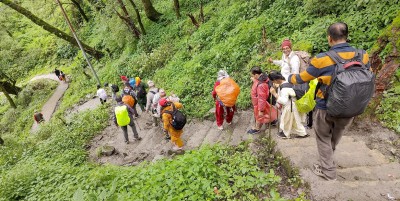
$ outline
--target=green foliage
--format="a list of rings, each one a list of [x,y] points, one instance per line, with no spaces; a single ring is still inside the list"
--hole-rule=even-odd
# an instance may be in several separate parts
[[[400,101],[398,97],[399,97],[400,93],[400,70],[397,70],[396,74],[392,82],[392,86],[389,90],[385,91],[384,90],[383,99],[380,106],[377,108],[376,113],[381,122],[386,126],[394,130],[399,133],[400,133]]]

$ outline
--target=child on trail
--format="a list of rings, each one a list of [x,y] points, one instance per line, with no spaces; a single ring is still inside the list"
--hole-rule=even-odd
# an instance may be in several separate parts
[[[107,103],[106,102],[107,98],[107,94],[105,90],[103,88],[102,89],[100,85],[97,85],[97,96],[99,97],[101,104]]]
[[[115,108],[114,109],[114,121],[115,125],[120,127],[123,131],[124,136],[126,145],[127,144],[129,144],[128,134],[128,130],[127,126],[129,125],[131,127],[135,141],[139,141],[142,139],[139,135],[136,129],[133,119],[134,110],[133,109],[122,102],[122,97],[117,95],[116,100],[117,104]]]
[[[161,112],[162,116],[163,128],[166,139],[171,139],[171,143],[174,145],[173,150],[176,151],[182,151],[183,145],[184,145],[181,136],[183,132],[183,127],[179,129],[174,128],[173,123],[173,121],[175,121],[173,114],[176,110],[180,109],[184,106],[181,103],[177,102],[171,102],[166,99],[168,98],[161,98],[159,102],[162,108]],[[183,126],[186,122],[185,118],[185,123],[183,123]]]
[[[281,73],[277,72],[271,72],[269,75],[269,79],[273,82],[275,87],[279,89],[278,94],[273,86],[270,90],[270,93],[277,98],[277,103],[283,106],[281,118],[280,123],[280,129],[283,129],[278,133],[278,137],[285,139],[290,137],[291,133],[296,134],[300,137],[306,137],[310,136],[306,132],[305,128],[302,124],[302,121],[304,114],[299,113],[296,106],[294,102],[296,99],[296,94],[291,84],[288,83],[282,75]]]
[[[300,59],[292,50],[292,44],[290,40],[286,39],[282,42],[281,47],[283,52],[282,59],[280,60],[274,60],[271,58],[269,58],[269,62],[279,66],[281,67],[281,74],[286,79],[284,80],[288,80],[288,76],[291,74],[299,74],[300,68]]]
[[[269,88],[268,81],[269,83],[268,75],[262,72],[261,68],[256,66],[251,69],[251,73],[252,75],[251,79],[253,83],[251,90],[251,97],[254,110],[255,123],[255,127],[246,132],[249,134],[255,134],[259,133],[261,128],[262,124],[274,122],[277,118],[277,112],[275,108],[268,102],[269,98]]]
[[[212,93],[212,97],[214,98],[215,104],[215,112],[216,122],[219,130],[223,130],[224,114],[224,109],[226,112],[225,120],[229,126],[232,122],[233,117],[236,110],[236,106],[234,105],[231,107],[227,107],[225,106],[217,95],[216,89],[220,84],[221,80],[225,78],[229,78],[229,77],[228,73],[224,70],[220,70],[217,75],[217,80],[214,85]]]
[[[110,87],[112,94],[112,98],[114,101],[117,95],[117,92],[119,92],[119,88],[118,85],[114,84],[111,84]]]

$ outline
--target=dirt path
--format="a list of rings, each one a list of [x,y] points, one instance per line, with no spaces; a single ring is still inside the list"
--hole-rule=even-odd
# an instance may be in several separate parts
[[[68,83],[60,81],[56,76],[55,74],[45,74],[47,75],[42,75],[36,76],[30,80],[30,82],[35,80],[44,79],[50,79],[59,82],[59,84],[52,96],[49,99],[43,106],[41,112],[43,114],[45,121],[49,121],[51,117],[54,112],[58,102],[68,88]],[[34,132],[37,130],[38,126],[38,123],[37,125],[35,121],[32,126],[31,131]]]
[[[109,163],[119,165],[134,165],[145,160],[150,161],[157,160],[168,156],[167,151],[171,149],[172,144],[163,138],[163,134],[160,127],[155,127],[151,126],[151,117],[147,114],[141,114],[139,110],[140,117],[135,120],[139,134],[143,139],[138,142],[132,141],[133,137],[132,131],[128,128],[130,143],[125,145],[122,132],[120,128],[110,124],[101,134],[97,136],[91,141],[89,150],[91,160],[102,164]],[[204,144],[224,143],[233,145],[237,145],[244,140],[258,136],[253,136],[245,134],[252,124],[252,113],[248,111],[239,111],[234,117],[232,125],[224,125],[225,129],[222,131],[218,130],[215,122],[206,120],[207,121],[192,120],[185,126],[182,138],[185,144],[184,149],[187,150],[195,149]],[[117,149],[117,154],[107,157],[102,157],[98,155],[98,148],[106,145],[113,146]],[[238,123],[240,118],[241,123]]]

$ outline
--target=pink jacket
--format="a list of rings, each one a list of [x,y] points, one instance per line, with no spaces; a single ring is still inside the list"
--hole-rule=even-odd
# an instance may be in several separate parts
[[[265,111],[266,108],[268,104],[267,103],[267,99],[269,95],[269,88],[266,80],[264,83],[259,84],[259,80],[257,80],[253,79],[253,83],[251,91],[251,97],[253,106],[257,106],[258,110],[261,111]]]

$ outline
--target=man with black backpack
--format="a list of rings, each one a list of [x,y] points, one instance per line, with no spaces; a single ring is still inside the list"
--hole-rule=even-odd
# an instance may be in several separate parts
[[[314,113],[314,129],[317,136],[317,145],[321,163],[313,165],[312,169],[315,174],[327,180],[336,180],[336,165],[333,159],[333,155],[346,127],[350,124],[355,116],[361,114],[366,107],[374,91],[374,74],[369,70],[370,66],[368,54],[363,50],[359,50],[347,44],[348,30],[347,24],[339,22],[331,25],[327,28],[328,42],[331,49],[327,52],[321,53],[311,60],[310,65],[305,71],[299,74],[293,74],[289,76],[289,82],[296,84],[300,84],[318,77],[319,83],[319,87],[316,100],[317,104]]]
[[[181,140],[181,136],[183,132],[183,127],[185,126],[186,122],[186,118],[181,111],[179,111],[183,106],[181,103],[177,102],[171,102],[166,98],[162,98],[159,102],[160,106],[162,107],[161,112],[164,133],[166,137],[170,136],[171,141],[174,145],[173,150],[174,151],[182,152],[183,145],[183,141]]]

